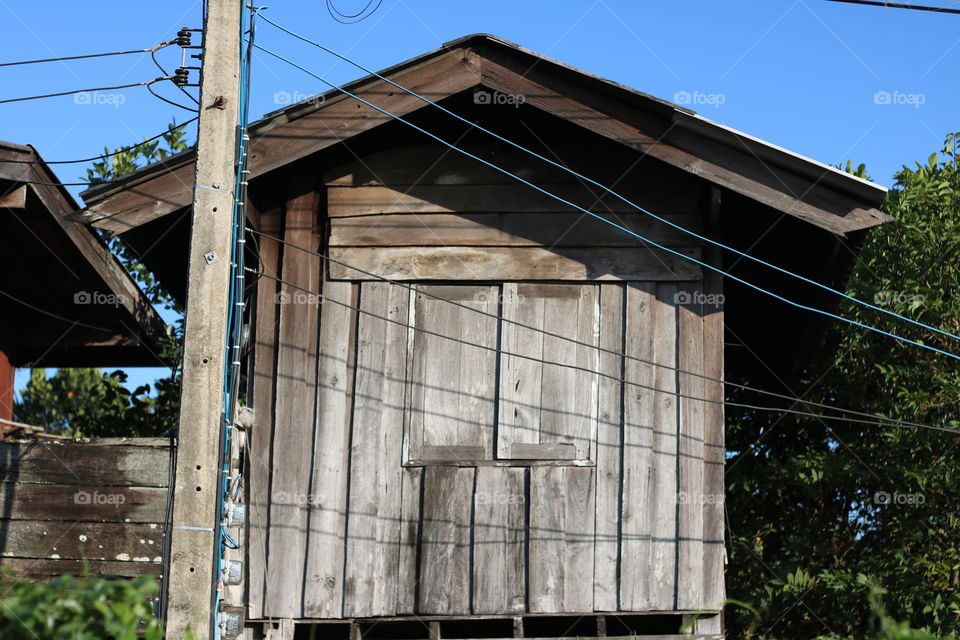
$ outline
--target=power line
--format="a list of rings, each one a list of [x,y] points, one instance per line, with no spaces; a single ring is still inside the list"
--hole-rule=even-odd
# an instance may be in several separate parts
[[[726,245],[709,237],[697,233],[651,212],[602,184],[561,164],[508,139],[469,120],[417,93],[325,46],[290,30],[272,21],[265,16],[260,16],[268,23],[280,30],[302,41],[312,45],[413,96],[466,124],[564,171],[601,189],[641,212],[690,236],[723,249],[811,285],[853,302],[920,327],[960,341],[960,336],[928,325],[867,302],[812,279],[803,276]],[[283,59],[287,62],[316,77],[333,88],[359,99],[343,89],[332,84],[290,61]],[[405,122],[403,119],[381,110],[384,113]],[[604,221],[615,226],[620,226],[608,221]],[[583,210],[592,215],[596,214]]]
[[[894,2],[888,2],[872,0],[829,0],[827,1],[863,5],[894,8],[933,12],[955,14],[960,14],[960,10],[956,9],[938,7],[921,5],[916,5]]]
[[[404,328],[461,344],[507,356],[523,359],[544,365],[561,367],[583,372],[631,386],[695,401],[736,407],[750,410],[775,412],[826,420],[836,420],[848,423],[935,430],[960,435],[960,429],[955,429],[917,423],[886,422],[820,414],[784,408],[764,406],[699,397],[681,393],[677,390],[663,389],[627,380],[621,377],[608,374],[574,364],[562,363],[508,351],[458,338],[412,325],[329,297],[318,291],[313,291],[290,282],[279,277],[270,275],[245,266],[244,270],[318,297],[323,300],[368,316],[400,326]],[[791,402],[805,402],[799,399],[790,398]]]
[[[148,85],[147,89],[153,96],[166,103],[184,110],[188,111],[192,113],[198,113],[198,109],[191,107],[185,106],[161,96],[154,91],[152,87]],[[192,96],[184,90],[184,93],[192,98]]]
[[[151,58],[155,65],[165,77],[170,75],[156,57],[156,52],[151,50],[150,54]],[[191,94],[183,87],[176,83],[174,84],[179,90],[196,104],[199,106],[199,100]]]
[[[148,81],[114,86],[74,90],[48,94],[0,100],[0,104],[48,98],[83,93],[90,93],[102,91],[122,89],[130,88],[140,86],[148,86],[154,83],[165,80],[170,80],[174,77],[159,77]]]
[[[254,234],[374,278],[445,303],[503,322],[576,345],[592,349],[599,352],[667,370],[751,392],[793,402],[799,402],[808,406],[820,408],[868,418],[895,426],[907,426],[921,428],[927,426],[920,423],[905,421],[816,402],[721,379],[704,374],[690,371],[674,366],[649,360],[566,336],[537,327],[503,317],[499,315],[471,307],[462,303],[368,271],[338,260],[327,255],[292,243],[256,230],[250,227],[245,228]]]
[[[149,48],[143,49],[123,51],[101,53],[73,56],[22,61],[0,63],[0,67],[16,66],[21,65],[63,61],[84,59],[140,53],[151,53],[176,43],[177,39],[172,39]]]
[[[358,12],[354,14],[346,14],[337,9],[333,0],[326,0],[326,6],[329,14],[338,22],[342,24],[355,24],[363,21],[371,16],[378,10],[381,5],[383,0],[369,0],[363,8]],[[372,10],[368,11],[375,1],[376,3]]]
[[[108,158],[141,146],[145,145],[166,135],[171,132],[186,126],[198,120],[198,116],[196,116],[178,125],[169,128],[168,130],[146,139],[139,143],[118,149],[112,152],[98,156],[87,158],[72,160],[57,160],[53,161],[39,160],[28,160],[0,159],[0,162],[20,164],[44,164],[48,165],[59,164],[71,164],[91,162]]]
[[[296,63],[262,46],[254,44],[256,48],[308,74],[333,88],[389,117],[399,121],[465,156],[473,159],[564,204],[570,206],[626,233],[664,252],[694,263],[759,292],[796,308],[819,314],[829,318],[843,322],[958,360],[960,356],[916,340],[909,339],[879,328],[820,309],[799,303],[727,272],[720,268],[649,239],[622,225],[609,220],[543,188],[487,160],[467,151],[452,143],[401,117],[373,104],[342,87],[336,85]],[[939,333],[946,333],[906,318],[902,319],[928,328]]]

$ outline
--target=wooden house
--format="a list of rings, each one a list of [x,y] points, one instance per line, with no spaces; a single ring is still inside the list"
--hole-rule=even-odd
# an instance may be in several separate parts
[[[0,569],[37,579],[85,570],[103,575],[130,576],[160,573],[170,467],[169,439],[26,440],[33,428],[13,421],[14,367],[125,367],[170,365],[160,358],[160,337],[165,335],[166,325],[96,231],[65,219],[78,205],[34,148],[0,141],[0,457]]]
[[[248,522],[242,539],[246,583],[234,598],[275,637],[289,637],[296,625],[320,625],[319,637],[519,637],[676,634],[693,616],[698,633],[718,633],[724,592],[723,375],[754,380],[796,376],[822,336],[824,323],[696,264],[691,258],[814,307],[835,308],[836,300],[651,217],[591,184],[471,127],[372,76],[347,85],[351,92],[476,156],[470,158],[356,100],[333,91],[268,115],[251,127],[249,248],[260,273],[248,308],[251,334],[247,400],[255,415],[245,455]],[[492,36],[474,35],[388,69],[383,74],[474,122],[613,189],[662,218],[830,286],[842,288],[867,230],[885,221],[882,188],[702,118],[693,112],[548,59]],[[143,258],[181,296],[194,156],[189,152],[84,194],[86,222],[121,233],[136,251],[158,240],[167,247]],[[644,241],[537,190],[476,159],[481,159],[643,236]]]

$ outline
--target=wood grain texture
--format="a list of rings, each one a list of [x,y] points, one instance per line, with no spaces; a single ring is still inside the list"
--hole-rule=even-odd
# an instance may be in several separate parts
[[[323,303],[320,324],[319,370],[317,383],[318,405],[310,494],[315,499],[309,522],[304,590],[304,616],[314,618],[333,618],[342,615],[344,545],[347,499],[350,424],[353,402],[354,346],[356,338],[357,312],[343,305]],[[340,282],[326,282],[324,286],[324,297],[353,307],[357,306],[358,286]]]
[[[465,614],[470,612],[470,549],[475,469],[456,467],[427,467],[424,476],[420,581],[419,614]]]
[[[268,277],[260,277],[256,283],[256,303],[253,328],[254,344],[251,367],[251,397],[256,423],[249,431],[246,476],[248,514],[246,559],[247,579],[247,614],[251,619],[264,617],[264,596],[266,588],[268,532],[269,528],[271,456],[274,430],[274,405],[277,380],[275,375],[277,335],[280,306],[277,302],[277,281]],[[280,277],[280,243],[267,237],[258,237],[260,268],[269,276]],[[282,211],[278,208],[259,211],[260,230],[275,238],[280,234]]]
[[[525,513],[526,507],[525,470],[518,468],[501,468],[483,467],[478,469],[474,500],[473,585],[473,612],[481,614],[488,614],[526,611],[526,532]]]
[[[600,251],[593,249],[556,247],[550,250],[538,247],[391,247],[331,248],[329,253],[334,262],[330,262],[330,278],[337,280],[375,280],[379,277],[400,280],[500,280],[562,280],[585,281],[637,280],[656,281],[691,281],[700,279],[700,267],[684,258],[654,249],[613,247]],[[688,247],[676,250],[685,256],[700,259],[700,249]],[[370,276],[350,267],[374,274]]]
[[[704,380],[697,376],[680,374],[680,392],[687,397],[680,398],[679,512],[677,609],[696,609],[703,606],[702,596],[704,573],[703,516],[706,503],[717,500],[717,495],[704,495],[704,402],[695,398],[704,398]],[[682,370],[703,375],[704,368],[703,303],[697,303],[695,294],[703,292],[699,287],[688,289],[694,302],[677,305],[679,316],[679,365]]]
[[[530,612],[552,613],[593,611],[594,541],[595,529],[594,480],[592,468],[563,467],[532,467],[530,471],[529,590],[528,599]]]
[[[159,562],[162,555],[163,537],[163,526],[158,524],[70,522],[22,520],[4,521],[4,545],[0,555],[14,558],[81,559],[133,562]]]
[[[599,346],[614,353],[599,353],[599,372],[607,377],[599,377],[597,435],[595,460],[596,498],[596,534],[594,588],[594,609],[600,611],[617,611],[620,589],[619,558],[620,496],[622,429],[622,416],[621,407],[623,386],[619,381],[623,374],[623,358],[615,354],[624,352],[624,285],[605,284],[600,286],[600,325]]]
[[[354,617],[393,615],[397,608],[397,583],[401,521],[401,453],[407,341],[406,328],[361,312],[359,320],[357,348],[357,368],[351,452],[344,605],[344,615]],[[381,282],[363,283],[360,293],[360,309],[404,323],[408,315],[409,293],[407,289]]]
[[[416,606],[419,589],[419,580],[418,561],[421,514],[420,503],[422,482],[424,470],[422,467],[404,467],[401,471],[401,524],[399,544],[399,566],[397,582],[397,615],[416,614]]]
[[[303,610],[302,584],[305,566],[308,514],[313,498],[310,494],[310,471],[316,418],[318,333],[320,309],[319,300],[300,291],[320,292],[321,266],[319,257],[286,246],[284,251],[281,272],[283,280],[300,289],[281,284],[278,293],[280,312],[277,340],[276,376],[279,384],[274,407],[274,435],[271,465],[272,475],[267,576],[268,587],[265,606],[272,617],[300,617]],[[309,177],[303,176],[291,184],[285,215],[284,240],[294,245],[307,247],[316,245],[318,238],[316,224],[318,197]]]
[[[49,520],[89,522],[163,523],[168,493],[167,488],[151,487],[125,487],[119,486],[35,484],[0,482],[0,520]]]
[[[0,567],[14,575],[34,580],[43,580],[66,575],[81,575],[85,570],[91,575],[106,577],[134,578],[146,575],[153,575],[159,579],[162,567],[160,561],[152,562],[114,561],[97,561],[70,559],[10,558],[0,557]]]
[[[169,483],[169,447],[144,447],[132,445],[94,446],[68,441],[40,442],[0,442],[0,481],[7,482],[91,485],[107,485],[153,487],[166,487]]]
[[[628,611],[652,609],[652,593],[646,577],[650,574],[651,539],[653,522],[649,497],[652,484],[652,453],[655,427],[654,422],[657,394],[650,391],[656,380],[656,368],[629,358],[654,361],[657,348],[674,344],[675,330],[671,324],[659,322],[656,283],[629,283],[626,288],[626,309],[627,329],[625,337],[625,353],[629,356],[624,362],[624,377],[627,382],[624,389],[623,438],[624,446],[622,487],[621,608]],[[647,327],[646,331],[640,331],[639,327]]]

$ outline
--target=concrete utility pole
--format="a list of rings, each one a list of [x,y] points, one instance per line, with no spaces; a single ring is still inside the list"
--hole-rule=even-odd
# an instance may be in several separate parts
[[[223,425],[224,375],[233,216],[241,42],[240,31],[242,0],[209,0],[204,30],[198,135],[191,234],[181,400],[171,536],[167,607],[167,638],[180,640],[188,627],[198,640],[209,640],[216,622],[214,607],[215,588],[218,576],[214,576],[219,532],[217,511]]]

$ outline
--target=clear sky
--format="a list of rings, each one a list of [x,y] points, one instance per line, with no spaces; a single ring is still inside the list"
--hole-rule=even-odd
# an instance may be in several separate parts
[[[511,40],[527,48],[670,101],[682,101],[706,117],[825,163],[864,162],[875,182],[891,187],[895,171],[940,149],[946,133],[960,128],[960,16],[835,3],[824,0],[553,0],[461,2],[426,0],[384,0],[370,18],[356,24],[339,24],[328,15],[324,0],[268,3],[268,16],[374,69],[384,68],[467,34],[485,32]],[[0,0],[0,62],[143,48],[172,38],[180,26],[201,27],[202,4],[197,0],[83,3],[45,0]],[[0,139],[35,146],[47,160],[82,158],[159,133],[174,117],[179,122],[193,115],[158,100],[141,88],[102,92],[85,102],[71,96],[0,105]],[[0,69],[0,99],[144,81],[160,75],[146,54]],[[252,118],[326,89],[320,82],[263,54],[256,54],[252,79]],[[262,23],[257,29],[257,41],[338,84],[361,76],[357,70]],[[63,182],[75,182],[84,174],[83,164],[54,167]],[[171,46],[157,55],[168,69],[179,66],[179,50]],[[368,0],[333,0],[342,13],[360,12]],[[132,382],[151,381],[163,370],[130,370]],[[170,86],[157,89],[169,99],[186,101]],[[938,0],[941,6],[960,5],[953,0]]]

